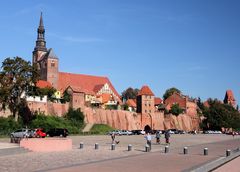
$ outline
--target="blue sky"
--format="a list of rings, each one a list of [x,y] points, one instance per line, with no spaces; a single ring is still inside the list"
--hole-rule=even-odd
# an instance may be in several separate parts
[[[53,0],[44,0],[40,1],[34,0],[14,1],[0,1],[0,59],[1,63],[6,57],[20,56],[30,61],[35,44],[40,13],[42,10],[44,24],[46,31],[45,37],[47,42],[47,48],[53,48],[55,53],[60,58],[60,71],[93,75],[108,76],[115,86],[119,93],[130,86],[134,88],[139,88],[143,85],[149,85],[157,97],[162,96],[167,88],[174,87],[180,89],[183,93],[192,97],[200,97],[204,100],[210,97],[223,100],[226,89],[232,89],[239,104],[240,100],[240,9],[240,1],[236,0],[171,0],[167,1],[155,0]]]

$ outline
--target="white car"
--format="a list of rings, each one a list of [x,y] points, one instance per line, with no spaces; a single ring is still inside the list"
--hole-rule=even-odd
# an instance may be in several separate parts
[[[119,130],[114,130],[109,132],[108,131],[108,135],[112,135],[113,134],[118,135],[122,135],[122,132]]]
[[[124,135],[132,135],[133,133],[131,131],[125,130],[121,130],[121,134]]]
[[[10,136],[12,138],[25,138],[32,137],[34,133],[33,130],[29,129],[21,129],[17,130],[11,133]]]

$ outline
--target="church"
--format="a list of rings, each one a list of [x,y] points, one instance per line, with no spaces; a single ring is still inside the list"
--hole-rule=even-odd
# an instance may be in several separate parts
[[[74,108],[80,108],[86,105],[94,105],[100,107],[105,108],[109,106],[116,106],[116,107],[122,103],[120,96],[109,79],[107,77],[78,74],[68,73],[59,71],[59,59],[54,53],[52,48],[47,49],[45,38],[45,31],[42,14],[41,13],[40,19],[39,26],[37,30],[37,38],[35,47],[33,52],[32,61],[33,64],[36,64],[40,74],[40,81],[36,84],[40,87],[52,86],[56,89],[58,94],[56,97],[61,98],[64,92],[66,91],[70,94],[72,98],[69,104]],[[37,108],[32,106],[32,111]],[[30,105],[31,108],[31,102]]]

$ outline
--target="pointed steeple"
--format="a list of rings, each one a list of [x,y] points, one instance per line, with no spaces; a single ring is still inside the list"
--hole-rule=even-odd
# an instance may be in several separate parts
[[[43,27],[44,28],[43,24],[42,13],[41,11],[40,21],[39,26],[39,27]]]
[[[42,51],[47,52],[45,37],[45,31],[43,23],[42,12],[41,13],[40,20],[38,30],[37,29],[38,34],[35,49],[34,47],[34,51]]]

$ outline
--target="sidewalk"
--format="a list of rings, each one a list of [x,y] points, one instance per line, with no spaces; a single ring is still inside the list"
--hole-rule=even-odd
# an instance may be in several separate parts
[[[231,140],[215,143],[205,144],[193,146],[188,146],[188,154],[186,155],[182,154],[182,149],[170,149],[170,153],[168,154],[163,153],[163,151],[159,152],[144,153],[144,154],[126,157],[124,158],[118,158],[110,160],[106,160],[100,161],[81,164],[67,167],[68,168],[55,169],[50,172],[53,172],[57,171],[62,172],[66,172],[79,171],[90,172],[94,171],[103,172],[130,172],[135,171],[142,172],[149,171],[147,172],[166,171],[176,172],[185,171],[190,171],[194,169],[199,166],[211,161],[215,160],[221,157],[225,157],[225,153],[226,149],[236,149],[239,145],[239,140]],[[206,146],[209,150],[209,156],[203,156],[203,150]]]

